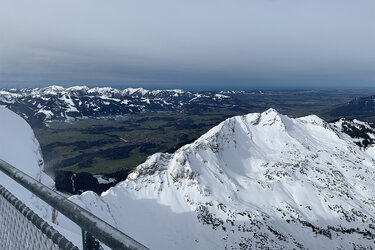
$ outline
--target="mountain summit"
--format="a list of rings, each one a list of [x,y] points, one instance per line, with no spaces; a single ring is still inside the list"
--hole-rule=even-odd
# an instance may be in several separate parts
[[[333,249],[337,248],[370,247],[374,245],[375,235],[375,151],[373,145],[359,146],[351,136],[343,132],[344,121],[330,124],[313,115],[295,119],[279,114],[274,108],[261,113],[256,113],[230,118],[213,128],[194,142],[184,146],[173,154],[159,153],[153,155],[128,176],[126,180],[99,196],[90,191],[70,198],[153,249],[211,249],[286,248]]]

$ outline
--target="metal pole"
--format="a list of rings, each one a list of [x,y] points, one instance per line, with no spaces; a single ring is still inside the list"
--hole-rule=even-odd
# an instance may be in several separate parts
[[[149,249],[138,242],[107,223],[59,194],[6,162],[0,159],[0,170],[34,194],[61,213],[74,222],[84,230],[89,232],[96,238],[112,249]]]
[[[88,232],[83,229],[82,230],[82,240],[83,250],[103,250],[103,249],[98,241]]]

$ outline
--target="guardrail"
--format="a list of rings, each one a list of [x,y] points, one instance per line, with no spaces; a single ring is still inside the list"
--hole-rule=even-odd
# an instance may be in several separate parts
[[[138,242],[89,212],[64,197],[21,171],[8,163],[0,159],[0,170],[52,207],[82,228],[83,249],[93,249],[97,244],[91,237],[91,235],[107,246],[113,249],[149,249]]]
[[[0,184],[0,249],[52,249],[75,250],[80,250],[75,245],[68,240],[57,231],[40,217],[27,207],[23,202],[19,200],[4,187]]]

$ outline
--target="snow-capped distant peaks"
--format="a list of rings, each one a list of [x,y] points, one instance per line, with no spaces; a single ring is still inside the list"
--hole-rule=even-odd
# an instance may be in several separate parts
[[[8,92],[9,91],[0,90],[0,102],[10,104],[10,103],[14,103],[16,101],[14,100],[18,98],[22,95],[16,93]]]
[[[111,87],[94,87],[96,88],[87,89],[87,93],[90,94],[96,94],[103,95],[107,96],[119,91]]]
[[[149,92],[149,91],[143,88],[127,88],[123,90],[123,94],[124,93],[131,95],[135,93],[138,93],[144,95]]]
[[[74,87],[70,87],[66,89],[68,92],[73,91],[84,91],[86,92],[90,89],[86,86],[72,86]]]
[[[0,104],[18,112],[24,118],[33,125],[39,126],[51,121],[61,120],[68,121],[75,119],[115,117],[132,113],[162,111],[195,111],[205,110],[209,107],[212,108],[225,106],[228,107],[235,107],[232,97],[208,91],[197,93],[177,89],[171,90],[148,90],[141,88],[134,88],[118,89],[110,87],[103,87],[89,88],[86,86],[75,86],[67,88],[55,85],[43,88],[2,90],[0,93]]]
[[[64,91],[66,90],[62,87],[57,85],[51,85],[53,86],[49,86],[44,88],[37,89],[39,88],[33,90],[34,93],[42,93],[46,95],[56,95],[60,92]]]
[[[64,87],[57,85],[53,85],[46,87],[42,88],[43,91],[49,91],[47,90],[54,91],[60,91],[64,90]]]

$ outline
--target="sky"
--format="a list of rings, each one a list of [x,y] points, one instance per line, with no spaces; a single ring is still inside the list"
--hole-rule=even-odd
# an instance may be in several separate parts
[[[55,84],[65,86],[79,85],[125,87],[203,89],[244,89],[262,87],[294,87],[299,88],[330,87],[375,87],[375,0],[369,0],[179,0],[142,1],[112,0],[107,1],[93,0],[50,0],[46,1],[34,0],[1,0],[0,17],[0,88],[19,87],[37,87]]]

